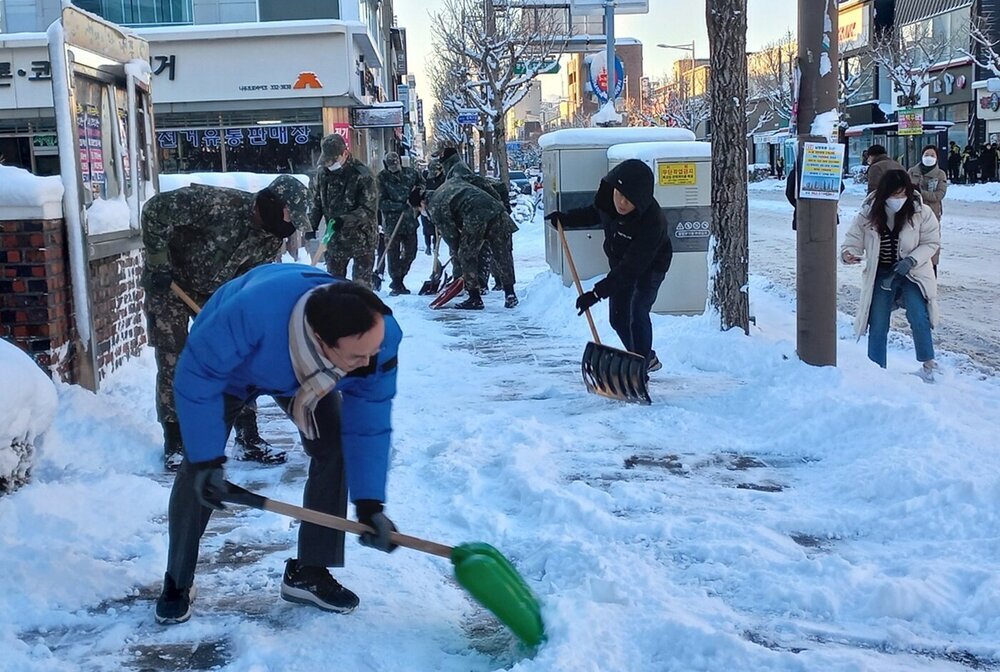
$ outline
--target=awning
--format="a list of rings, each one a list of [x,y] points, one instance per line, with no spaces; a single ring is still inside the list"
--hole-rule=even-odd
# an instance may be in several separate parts
[[[879,133],[881,134],[893,132],[898,130],[898,124],[894,122],[887,123],[867,124],[848,127],[845,132],[845,137],[857,137],[862,135],[866,132]],[[923,125],[925,133],[942,131],[954,126],[954,122],[946,121],[932,121],[924,120]]]
[[[788,128],[776,129],[778,130],[767,131],[759,133],[755,133],[753,137],[754,144],[765,144],[780,145],[789,137],[788,132]]]

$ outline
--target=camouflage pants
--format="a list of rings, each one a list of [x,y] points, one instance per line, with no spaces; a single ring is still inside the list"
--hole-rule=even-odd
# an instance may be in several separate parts
[[[467,227],[466,229],[471,235],[463,234],[456,259],[466,286],[471,291],[483,292],[488,289],[480,276],[484,276],[488,280],[489,268],[480,269],[480,257],[483,246],[488,246],[492,256],[492,270],[499,284],[505,288],[514,284],[514,274],[512,248],[512,234],[506,231],[499,217],[483,227]],[[479,236],[474,235],[477,230],[482,232]],[[505,213],[502,217],[508,217]]]
[[[377,232],[355,227],[335,233],[327,248],[325,257],[328,272],[334,276],[346,278],[348,262],[353,259],[352,280],[371,288],[377,238]]]
[[[147,291],[145,295],[145,309],[147,320],[147,332],[150,345],[155,349],[155,358],[157,367],[156,388],[156,402],[157,416],[160,423],[178,422],[174,398],[173,387],[174,378],[179,357],[186,343],[189,329],[189,321],[195,315],[173,292],[155,293]],[[204,294],[191,293],[192,299],[201,306],[210,298]]]
[[[417,238],[415,230],[404,230],[401,226],[395,238],[389,244],[387,255],[390,278],[396,283],[402,283],[408,273],[417,253]]]

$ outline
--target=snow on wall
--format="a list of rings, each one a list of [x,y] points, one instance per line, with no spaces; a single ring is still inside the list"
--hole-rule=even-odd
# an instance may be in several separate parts
[[[696,139],[694,133],[686,129],[654,127],[626,127],[622,128],[584,128],[564,129],[544,134],[537,140],[542,149],[554,149],[588,147],[609,147],[620,144],[646,142],[690,142]]]
[[[19,466],[20,459],[11,448],[12,444],[32,445],[37,437],[46,431],[55,417],[58,401],[54,385],[33,360],[18,348],[4,339],[0,339],[0,370],[5,381],[16,381],[16,384],[0,384],[0,480],[9,477]]]
[[[702,158],[711,159],[711,144],[707,142],[695,141],[681,141],[679,142],[649,142],[627,143],[615,145],[609,148],[607,154],[609,161],[620,161],[633,158],[649,162],[661,159]]]
[[[109,200],[97,198],[87,209],[88,234],[93,235],[115,231],[128,230],[130,226],[130,209],[125,199],[120,196]]]
[[[196,184],[233,188],[251,192],[256,192],[265,188],[279,176],[278,174],[263,174],[243,172],[213,173],[206,172],[202,173],[192,173],[160,175],[159,179],[161,192],[165,192]],[[309,177],[302,174],[294,174],[304,185],[309,186]]]
[[[0,206],[40,206],[48,204],[61,202],[64,191],[61,178],[56,176],[39,177],[22,168],[4,165],[0,165]]]

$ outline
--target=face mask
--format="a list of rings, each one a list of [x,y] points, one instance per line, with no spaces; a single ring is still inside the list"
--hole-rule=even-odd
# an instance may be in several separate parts
[[[927,155],[922,157],[922,162],[924,166],[931,167],[937,164],[937,159],[933,156]]]
[[[906,202],[907,198],[903,197],[897,198],[888,198],[886,201],[886,207],[893,213],[898,213],[902,208]]]
[[[335,172],[341,169],[343,165],[341,161],[338,161],[334,163],[326,166],[327,170],[331,172]]]

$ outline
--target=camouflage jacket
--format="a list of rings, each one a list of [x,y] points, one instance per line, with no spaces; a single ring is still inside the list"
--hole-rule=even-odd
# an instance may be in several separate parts
[[[310,216],[314,232],[324,219],[335,220],[335,230],[339,232],[348,229],[366,229],[374,236],[377,227],[376,204],[377,195],[375,181],[367,167],[352,156],[339,171],[330,171],[325,168],[319,168],[314,184],[313,204]]]
[[[446,178],[460,178],[472,184],[493,197],[504,207],[507,212],[511,213],[509,190],[503,188],[502,182],[483,177],[474,172],[458,155],[453,155],[442,162]]]
[[[379,173],[377,177],[379,198],[378,207],[384,218],[387,225],[392,226],[396,217],[408,206],[408,198],[411,191],[417,187],[423,188],[424,181],[417,171],[407,167],[402,167],[398,172],[394,173],[386,169]]]
[[[188,292],[210,294],[223,284],[255,267],[275,260],[285,241],[265,231],[252,221],[256,194],[235,189],[202,185],[191,186],[155,195],[145,205],[142,212],[142,233],[147,259],[147,268],[167,267],[179,286]]]
[[[454,253],[458,250],[463,236],[480,239],[488,223],[497,221],[499,225],[505,227],[505,232],[510,233],[517,231],[517,227],[494,197],[461,178],[457,177],[447,179],[440,188],[434,191],[428,204],[429,214],[437,229]]]

